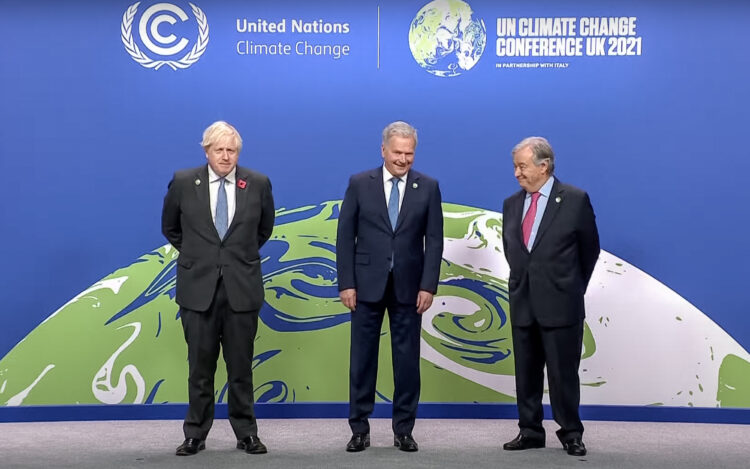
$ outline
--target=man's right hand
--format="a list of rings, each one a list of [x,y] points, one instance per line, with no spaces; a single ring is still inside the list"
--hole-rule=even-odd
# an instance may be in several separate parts
[[[346,289],[339,292],[339,296],[341,301],[350,311],[354,311],[356,307],[356,289]]]

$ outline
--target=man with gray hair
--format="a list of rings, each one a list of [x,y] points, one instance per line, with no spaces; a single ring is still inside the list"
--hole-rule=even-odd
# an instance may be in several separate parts
[[[581,356],[585,314],[584,296],[600,251],[599,239],[594,212],[587,193],[575,187],[563,183],[554,177],[554,153],[548,141],[541,137],[528,137],[512,149],[514,173],[522,189],[503,202],[503,244],[510,271],[508,284],[520,433],[503,447],[506,451],[545,447],[545,431],[542,425],[543,416],[544,370],[546,364],[550,400],[554,418],[560,426],[557,435],[567,453],[576,456],[586,455],[586,448],[582,441],[583,427],[579,414],[580,390],[578,370]]]
[[[340,211],[336,244],[339,294],[342,304],[351,310],[350,377],[350,400],[349,423],[353,434],[345,449],[350,452],[363,451],[370,443],[370,429],[368,419],[374,408],[379,347],[384,313],[388,310],[394,379],[392,428],[394,433],[394,445],[404,451],[418,451],[418,446],[412,435],[420,392],[420,362],[421,316],[431,305],[438,284],[443,245],[443,221],[440,189],[437,181],[412,169],[417,141],[417,130],[405,122],[393,122],[384,129],[381,147],[383,164],[374,169],[351,176]]]
[[[204,131],[202,145],[208,164],[176,172],[169,186],[164,202],[162,216],[162,232],[169,242],[180,252],[176,262],[176,299],[187,345],[189,370],[188,375],[189,408],[183,426],[185,441],[175,450],[178,456],[192,455],[205,448],[205,440],[212,425],[214,416],[214,378],[220,347],[227,367],[228,406],[229,420],[237,439],[236,447],[252,454],[266,453],[267,449],[258,437],[253,401],[252,365],[259,312],[264,300],[259,249],[269,238],[273,229],[275,214],[270,182],[267,176],[236,165],[242,146],[242,140],[235,127],[218,120]]]

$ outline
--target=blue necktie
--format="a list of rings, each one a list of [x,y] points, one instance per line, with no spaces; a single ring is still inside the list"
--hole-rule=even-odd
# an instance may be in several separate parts
[[[217,199],[215,218],[215,226],[220,238],[223,239],[228,229],[228,209],[227,196],[225,188],[225,178],[220,178],[219,182],[220,182],[218,190]]]
[[[392,189],[390,195],[388,207],[388,211],[389,217],[391,224],[393,230],[395,230],[398,218],[399,210],[399,194],[398,183],[399,179],[395,177],[391,178],[392,185]]]

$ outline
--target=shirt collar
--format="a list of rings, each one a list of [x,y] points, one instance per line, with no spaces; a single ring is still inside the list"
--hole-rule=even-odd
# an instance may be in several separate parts
[[[408,175],[408,171],[404,176],[400,177],[397,177],[391,174],[387,169],[385,165],[384,164],[382,168],[383,174],[383,178],[384,182],[391,180],[391,178],[395,177],[401,181],[405,183],[407,179]]]
[[[554,176],[550,176],[548,179],[539,190],[540,195],[544,196],[545,198],[549,198],[554,182],[555,181]],[[531,193],[526,192],[526,196],[527,198],[531,197]]]
[[[210,165],[207,165],[208,169],[208,174],[209,182],[212,183],[218,181],[221,177],[216,174],[213,170]],[[236,173],[236,165],[230,173],[225,176],[226,182],[233,184],[235,183]]]

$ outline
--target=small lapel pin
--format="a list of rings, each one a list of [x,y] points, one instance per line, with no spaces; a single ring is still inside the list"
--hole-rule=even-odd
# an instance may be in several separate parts
[[[246,181],[243,179],[239,179],[237,182],[237,187],[240,189],[244,189],[246,186]]]
[[[555,201],[556,203],[560,203],[562,199],[560,198],[562,197],[557,196],[559,197],[556,197]]]
[[[415,181],[412,185],[413,188],[416,189],[418,188],[418,185]]]
[[[201,183],[200,179],[196,179],[194,182],[196,186],[200,185]]]

